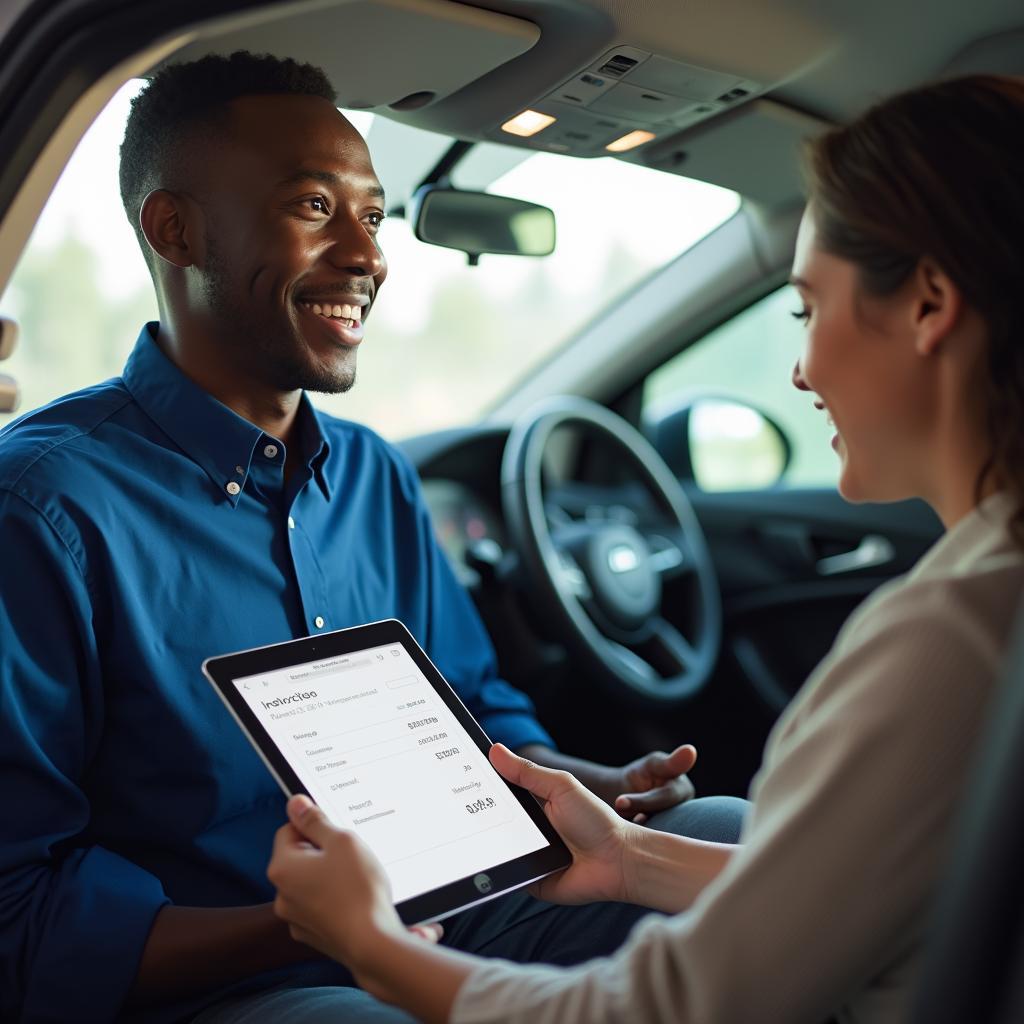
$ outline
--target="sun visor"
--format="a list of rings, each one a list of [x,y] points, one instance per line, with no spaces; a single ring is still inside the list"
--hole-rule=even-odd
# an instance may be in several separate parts
[[[227,53],[240,49],[297,59],[324,68],[339,94],[339,106],[357,109],[414,110],[455,93],[488,72],[530,50],[540,37],[540,29],[529,21],[442,0],[335,0],[329,3],[297,3],[271,8],[245,27],[233,19],[229,27],[231,44],[220,47],[213,33],[175,53],[167,63],[193,60],[210,53]]]

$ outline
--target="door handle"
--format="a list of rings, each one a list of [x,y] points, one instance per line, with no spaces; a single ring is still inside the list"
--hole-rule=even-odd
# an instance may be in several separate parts
[[[871,534],[863,537],[858,546],[852,550],[818,560],[815,566],[819,575],[828,576],[883,566],[894,560],[895,548],[888,539],[880,535]]]

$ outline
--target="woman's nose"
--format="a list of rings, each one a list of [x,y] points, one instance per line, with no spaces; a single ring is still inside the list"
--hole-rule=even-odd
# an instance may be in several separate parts
[[[792,384],[799,390],[804,391],[808,391],[812,390],[802,376],[799,359],[794,366],[792,376]]]

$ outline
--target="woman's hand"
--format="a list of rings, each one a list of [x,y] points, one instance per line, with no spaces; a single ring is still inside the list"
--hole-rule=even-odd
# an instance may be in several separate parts
[[[292,937],[346,964],[357,975],[374,967],[374,951],[378,938],[408,934],[394,908],[389,883],[383,867],[367,846],[354,833],[334,828],[316,805],[305,796],[293,796],[288,803],[289,822],[278,830],[267,875],[279,892],[274,904],[275,913],[289,924]],[[442,934],[440,925],[421,925],[409,930],[432,942]]]
[[[363,990],[388,1003],[396,1004],[427,1024],[443,1024],[448,1021],[459,990],[476,965],[475,959],[435,944],[443,932],[439,924],[421,925],[406,929],[393,908],[390,887],[382,865],[364,843],[351,832],[336,829],[307,797],[295,796],[287,803],[290,822],[278,830],[267,875],[279,892],[273,908],[289,924],[292,937],[346,964]]]
[[[528,790],[541,801],[545,814],[566,843],[573,856],[573,864],[563,872],[547,877],[530,887],[530,891],[539,898],[557,903],[574,904],[605,900],[627,900],[624,869],[630,848],[642,840],[643,829],[625,820],[568,772],[545,768],[516,755],[503,745],[495,743],[490,752],[491,763],[505,779]]]

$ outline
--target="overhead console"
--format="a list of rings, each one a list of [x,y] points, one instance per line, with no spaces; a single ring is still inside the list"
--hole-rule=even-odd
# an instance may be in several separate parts
[[[586,68],[531,105],[531,110],[548,118],[532,135],[522,135],[512,121],[490,133],[494,141],[511,142],[510,133],[518,137],[513,141],[543,150],[583,156],[603,155],[608,147],[629,136],[634,145],[622,144],[611,152],[623,152],[698,124],[726,110],[737,107],[765,91],[762,84],[731,73],[704,68],[629,46],[618,46],[604,54]]]
[[[613,156],[673,173],[715,181],[770,206],[793,201],[800,189],[796,153],[803,138],[824,128],[823,122],[782,105],[773,92],[799,68],[814,63],[829,45],[829,36],[805,18],[768,17],[755,0],[723,0],[709,7],[681,5],[660,21],[652,42],[652,25],[629,0],[481,0],[503,10],[487,10],[448,0],[301,0],[227,22],[172,55],[174,62],[242,48],[296,58],[324,67],[339,92],[339,106],[369,110],[383,117],[374,139],[375,153],[387,146],[383,125],[392,120],[456,139],[498,142],[537,151],[585,157]],[[780,43],[770,49],[735,37],[736,23],[773,30]],[[388,194],[407,196],[413,183],[401,179],[402,160],[388,162]],[[525,115],[526,127],[510,132],[519,115]]]

